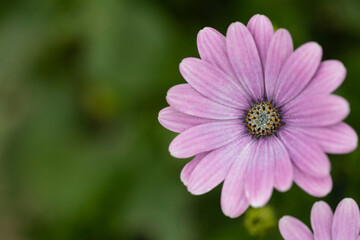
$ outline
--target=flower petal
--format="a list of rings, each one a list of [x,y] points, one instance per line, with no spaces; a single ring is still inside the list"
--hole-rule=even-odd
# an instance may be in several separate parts
[[[213,189],[224,180],[228,172],[231,165],[235,159],[237,159],[242,150],[247,143],[250,142],[251,138],[249,135],[242,135],[237,139],[230,143],[222,147],[212,151],[207,155],[202,160],[194,169],[188,182],[188,189],[192,194],[197,195],[203,194]]]
[[[282,116],[285,122],[289,124],[300,126],[328,126],[339,122],[346,118],[350,111],[349,103],[343,98],[339,96],[333,95],[308,95],[296,99],[285,105],[284,104]]]
[[[279,74],[285,62],[292,53],[293,51],[293,44],[292,39],[290,34],[287,30],[283,29],[278,29],[275,33],[271,40],[267,56],[264,73],[265,77],[265,86],[266,92],[268,99],[272,100],[275,86],[278,79]]]
[[[172,156],[179,158],[185,158],[190,157],[199,153],[212,150],[223,146],[229,143],[234,140],[242,134],[245,130],[242,122],[238,120],[228,120],[230,121],[225,121],[208,123],[196,126],[189,129],[179,134],[171,143],[169,147],[169,150]]]
[[[159,112],[158,120],[162,126],[174,132],[178,132],[179,133],[184,131],[194,126],[202,124],[215,121],[216,120],[210,119],[197,117],[185,114],[175,110],[174,109],[170,107],[166,107]]]
[[[311,212],[311,223],[314,233],[314,239],[317,240],[332,240],[331,237],[331,230],[333,215],[332,211],[328,204],[323,201],[317,201],[313,206]]]
[[[310,128],[304,128],[303,131],[306,135],[310,136],[313,140],[317,142],[322,149],[326,152],[333,154],[343,154],[348,153],[353,151],[357,148],[358,142],[358,137],[356,133],[352,127],[345,123],[341,122],[340,123],[326,127]]]
[[[327,156],[319,146],[309,137],[303,134],[300,130],[288,127],[278,132],[279,138],[286,148],[293,163],[301,170],[311,175],[319,177],[328,175],[330,171],[330,162]]]
[[[275,177],[274,182],[275,188],[279,191],[286,191],[290,189],[292,185],[293,177],[293,172],[291,160],[290,161],[289,155],[286,149],[279,139],[276,137],[273,137],[269,138],[270,145],[273,150],[275,158]]]
[[[190,85],[186,84],[181,84],[173,87],[168,91],[166,99],[170,106],[174,108],[175,110],[191,115],[204,118],[217,119],[237,119],[242,117],[243,113],[241,110],[225,106],[221,104],[215,102],[205,97],[193,89]]]
[[[249,207],[249,203],[245,195],[244,186],[245,176],[248,163],[253,153],[257,146],[256,141],[252,141],[245,146],[242,151],[237,157],[234,161],[225,179],[222,190],[221,197],[221,204],[222,210],[225,215],[230,217],[235,218],[239,216]]]
[[[206,61],[215,66],[216,66],[223,71],[230,75],[236,84],[239,84],[228,57],[226,50],[226,41],[224,36],[215,29],[208,27],[206,27],[198,33],[197,39],[197,43],[199,54],[202,60]]]
[[[306,192],[311,195],[317,197],[323,197],[325,196],[331,191],[332,187],[332,180],[330,175],[328,175],[321,177],[315,177],[305,173],[299,170],[295,167],[293,168],[294,174],[294,180],[296,184]]]
[[[335,60],[326,60],[321,63],[318,70],[316,74],[302,94],[329,94],[336,90],[340,86],[344,80],[346,76],[346,69],[341,61]]]
[[[181,62],[180,67],[180,71],[182,75],[185,79],[193,88],[206,97],[214,101],[227,106],[243,109],[247,109],[250,105],[249,98],[245,92],[240,86],[238,82],[237,85],[234,80],[228,75],[224,72],[216,67],[206,62],[199,59],[193,58],[186,58]]]
[[[285,63],[279,75],[278,81],[277,81],[274,93],[274,99],[279,107],[294,98],[301,92],[310,81],[314,75],[320,63],[322,55],[322,49],[317,43],[313,42],[309,42],[301,46],[292,53]]]
[[[308,227],[303,223],[299,220],[293,217],[289,216],[285,216],[280,219],[279,224],[280,233],[285,240],[310,240],[314,239],[312,234]]]
[[[345,198],[340,202],[335,211],[333,220],[332,229],[332,240],[356,239],[359,235],[360,227],[360,215],[359,208],[357,204],[353,199],[349,198]]]
[[[267,17],[263,15],[257,14],[252,17],[249,21],[247,25],[248,30],[249,30],[253,37],[257,47],[262,63],[263,66],[265,66],[266,59],[268,50],[272,36],[273,36],[274,30],[271,22]]]
[[[208,153],[209,152],[203,152],[205,153],[200,153],[196,155],[193,159],[184,166],[181,172],[180,177],[181,181],[183,182],[186,187],[188,183],[188,181],[192,173],[195,168],[200,162]]]
[[[262,67],[261,62],[256,46],[254,39],[249,31],[242,23],[237,22],[230,25],[227,32],[226,40],[227,50],[231,64],[236,74],[239,79],[241,84],[244,88],[255,101],[263,100],[264,90],[264,84]]]
[[[245,194],[249,201],[251,206],[256,207],[261,207],[265,205],[269,200],[272,194],[274,183],[275,159],[274,152],[266,138],[260,139],[256,142],[256,146],[249,162],[246,174],[245,185]]]

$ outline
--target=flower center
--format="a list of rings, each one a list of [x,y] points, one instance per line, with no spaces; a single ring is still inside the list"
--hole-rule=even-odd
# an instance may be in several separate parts
[[[246,122],[250,133],[257,137],[265,136],[269,136],[275,133],[281,124],[282,124],[280,118],[279,109],[277,108],[269,102],[260,102],[259,103],[255,103],[252,107],[248,112],[246,118]]]

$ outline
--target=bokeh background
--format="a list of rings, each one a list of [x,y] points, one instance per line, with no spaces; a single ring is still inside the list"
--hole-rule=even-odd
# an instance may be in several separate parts
[[[222,214],[220,207],[220,187],[203,196],[191,196],[178,178],[181,170],[187,161],[171,158],[167,146],[176,135],[160,126],[157,120],[158,111],[167,105],[165,99],[167,90],[173,85],[184,82],[178,71],[178,64],[184,57],[197,56],[196,33],[205,26],[212,26],[225,34],[228,25],[235,21],[247,22],[253,14],[260,13],[267,15],[275,26],[290,29],[296,47],[304,42],[312,40],[319,42],[323,47],[325,59],[340,59],[348,69],[347,79],[337,92],[349,100],[352,112],[346,120],[360,133],[360,2],[356,0],[250,0],[197,1],[191,0],[31,0],[14,0],[0,2],[0,240],[190,240],[281,239],[277,226],[278,219],[285,214],[294,215],[309,225],[310,208],[317,199],[306,194],[296,186],[286,193],[275,192],[267,208],[251,210],[237,219],[229,219]],[[325,199],[334,208],[343,197],[350,196],[360,203],[360,152],[331,157],[334,189]]]

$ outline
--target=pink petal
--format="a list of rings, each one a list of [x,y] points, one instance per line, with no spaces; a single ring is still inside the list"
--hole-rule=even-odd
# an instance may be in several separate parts
[[[299,170],[295,167],[293,168],[294,174],[294,180],[296,184],[306,192],[311,195],[317,197],[323,197],[325,196],[331,191],[332,187],[332,180],[330,175],[329,175],[322,177],[315,177],[305,173]]]
[[[293,217],[289,216],[285,216],[280,219],[279,224],[280,233],[285,240],[310,240],[314,239],[312,234],[308,227],[303,223],[297,219]]]
[[[242,151],[234,161],[225,179],[222,190],[221,199],[221,204],[222,210],[225,215],[230,217],[235,218],[239,216],[249,207],[249,203],[245,195],[244,188],[244,183],[246,176],[246,171],[248,163],[251,159],[251,157],[257,146],[256,141],[252,141],[245,146]]]
[[[283,111],[282,116],[285,122],[289,124],[300,126],[328,126],[339,122],[343,120],[349,114],[350,110],[348,102],[343,98],[339,96],[333,95],[308,95],[296,99],[287,104],[283,107]]]
[[[173,87],[168,91],[166,99],[170,106],[176,110],[182,112],[186,114],[204,118],[217,119],[236,119],[240,118],[244,114],[241,110],[230,107],[225,106],[221,104],[215,102],[205,97],[193,89],[190,85],[186,84],[181,84]]]
[[[268,99],[272,100],[275,86],[278,79],[279,74],[285,62],[292,53],[293,51],[293,44],[292,39],[290,34],[287,30],[283,29],[278,29],[275,33],[271,40],[267,56],[264,73],[265,77],[265,86]]]
[[[274,152],[266,138],[257,140],[256,146],[249,162],[246,174],[245,185],[245,194],[249,201],[252,207],[261,207],[265,205],[269,200],[272,194],[274,184],[275,158]]]
[[[214,101],[227,106],[243,109],[248,109],[250,105],[248,97],[244,91],[240,86],[239,83],[235,83],[236,79],[235,78],[235,82],[231,77],[221,70],[214,66],[206,62],[199,59],[193,58],[186,58],[181,62],[180,67],[180,71],[182,75],[191,86],[200,93],[206,97]]]
[[[202,60],[206,61],[222,70],[232,77],[236,84],[240,84],[239,83],[231,65],[226,51],[226,41],[224,36],[216,30],[210,27],[206,27],[198,33],[197,42],[198,49],[200,56]]]
[[[244,88],[254,100],[263,100],[264,92],[264,84],[262,67],[261,62],[256,46],[254,39],[249,31],[242,23],[237,22],[230,25],[227,32],[226,42],[227,46],[227,50],[229,57],[231,63],[235,72],[241,83]]]
[[[245,145],[251,140],[251,137],[247,135],[242,135],[242,136],[230,143],[222,147],[212,151],[207,155],[202,160],[194,169],[188,182],[188,189],[192,194],[197,195],[203,194],[213,189],[224,180],[228,172],[231,165],[235,159],[237,159]]]
[[[185,114],[175,110],[174,109],[170,107],[166,107],[159,112],[158,120],[162,126],[174,132],[178,132],[179,133],[184,131],[194,126],[206,123],[216,121],[212,119],[201,118]]]
[[[275,89],[274,94],[274,99],[278,106],[282,105],[294,98],[301,92],[310,81],[314,75],[320,63],[322,55],[322,49],[317,43],[313,42],[309,42],[301,46],[292,53],[283,66],[278,79]]]
[[[357,148],[358,142],[358,137],[355,131],[346,123],[340,122],[340,123],[326,127],[310,128],[305,128],[302,130],[306,135],[310,136],[313,140],[317,142],[322,149],[326,152],[333,154],[343,154],[348,153],[353,151]]]
[[[340,202],[335,211],[333,220],[332,229],[332,240],[350,240],[355,239],[359,236],[360,226],[360,217],[359,208],[357,204],[353,199],[349,198],[345,198]]]
[[[319,68],[316,74],[304,91],[304,94],[327,94],[331,93],[337,89],[341,85],[344,80],[346,76],[346,69],[340,61],[336,60],[326,60],[321,63]]]
[[[195,156],[192,160],[185,165],[181,172],[180,177],[181,181],[183,182],[186,187],[188,183],[188,181],[192,173],[195,168],[200,162],[208,153],[209,152],[204,152],[206,153],[200,153]]]
[[[275,175],[274,184],[277,190],[280,191],[286,191],[290,189],[292,185],[293,177],[293,173],[292,164],[290,160],[289,155],[286,149],[279,139],[276,137],[272,137],[268,139],[272,148],[274,153],[275,159]]]
[[[169,147],[169,150],[172,156],[179,158],[185,158],[190,157],[199,153],[209,151],[223,146],[229,143],[234,140],[242,134],[246,130],[241,121],[237,120],[228,120],[230,121],[225,121],[208,123],[196,126],[189,129],[179,134],[171,143]]]
[[[273,33],[274,32],[273,27],[271,22],[267,17],[263,15],[257,14],[252,17],[249,21],[247,25],[248,30],[249,30],[253,37],[257,47],[262,63],[263,66],[265,66],[266,59],[268,50]]]
[[[311,211],[311,223],[314,233],[314,239],[317,240],[331,240],[331,230],[333,215],[332,211],[328,204],[323,201],[319,201],[314,204]]]
[[[327,156],[319,146],[309,137],[305,135],[297,129],[287,127],[278,132],[279,138],[286,148],[293,163],[301,170],[311,175],[319,177],[328,175],[330,171],[330,162]]]

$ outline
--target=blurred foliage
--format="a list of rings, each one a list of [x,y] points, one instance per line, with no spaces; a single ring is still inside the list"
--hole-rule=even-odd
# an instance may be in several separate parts
[[[276,225],[278,218],[286,214],[293,215],[308,223],[312,204],[316,200],[295,186],[287,193],[274,193],[268,208],[263,215],[252,211],[236,219],[230,219],[222,215],[219,202],[220,187],[203,196],[191,196],[178,178],[185,161],[172,158],[168,152],[168,144],[175,135],[160,126],[157,121],[158,111],[167,105],[165,101],[166,92],[172,85],[184,82],[177,69],[182,57],[197,56],[196,33],[205,26],[212,26],[224,33],[231,22],[238,21],[246,23],[251,16],[257,13],[266,14],[276,26],[290,29],[296,47],[305,41],[316,40],[323,46],[325,59],[334,58],[343,61],[348,70],[347,80],[337,92],[350,101],[352,112],[347,120],[359,133],[360,127],[360,110],[358,90],[360,86],[360,2],[356,0],[255,0],[251,1],[227,0],[223,1],[163,0],[46,0],[1,1],[0,14],[0,151],[1,155],[0,182],[0,239],[9,240],[103,240],[126,239],[132,240],[259,239],[281,239]],[[351,196],[360,203],[359,151],[347,155],[331,156],[334,190],[325,200],[334,208],[344,196]],[[260,226],[247,223],[260,216]]]
[[[245,226],[251,236],[263,236],[265,235],[272,229],[277,225],[277,220],[275,217],[274,211],[271,207],[267,206],[263,207],[264,208],[249,209],[246,213],[244,223],[245,221]]]

